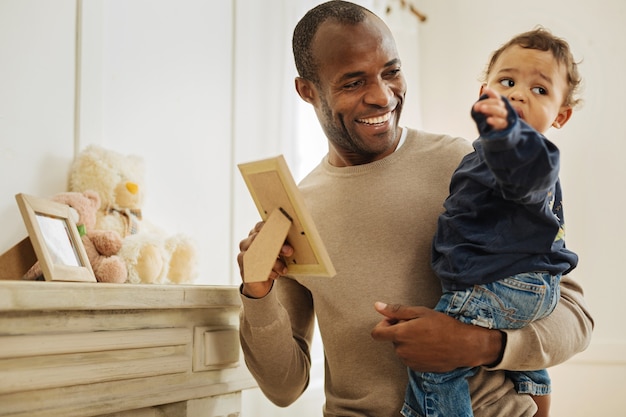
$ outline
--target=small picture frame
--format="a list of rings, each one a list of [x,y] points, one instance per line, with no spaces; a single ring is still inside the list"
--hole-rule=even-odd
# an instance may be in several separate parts
[[[288,275],[305,275],[323,277],[334,277],[336,272],[326,249],[283,156],[279,156],[271,158],[237,165],[259,212],[266,224],[249,249],[246,254],[255,261],[251,250],[255,243],[263,243],[256,248],[259,252],[259,266],[251,266],[249,261],[244,262],[244,272],[246,282],[251,281],[261,281],[267,278],[279,250],[286,238],[294,249],[294,254],[284,260],[289,270]],[[285,218],[287,218],[286,226],[281,226]]]
[[[46,281],[71,281],[96,282],[96,280],[76,225],[77,213],[68,206],[48,199],[34,197],[20,193],[16,195],[16,199],[38,261]]]

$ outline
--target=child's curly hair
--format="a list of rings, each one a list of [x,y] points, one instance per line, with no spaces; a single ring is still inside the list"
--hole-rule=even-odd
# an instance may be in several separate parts
[[[582,80],[578,70],[578,64],[574,59],[568,42],[561,38],[555,36],[548,30],[542,27],[538,27],[534,29],[517,35],[503,45],[493,53],[487,66],[484,76],[485,80],[489,74],[493,66],[504,50],[516,45],[525,48],[551,52],[557,61],[565,66],[567,73],[568,90],[563,104],[573,108],[580,104],[582,100],[578,96],[580,86]]]

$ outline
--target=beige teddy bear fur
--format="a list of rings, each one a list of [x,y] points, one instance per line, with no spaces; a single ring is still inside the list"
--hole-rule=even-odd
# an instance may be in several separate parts
[[[145,166],[142,158],[135,155],[127,155],[96,145],[90,145],[79,153],[70,170],[69,190],[77,192],[94,189],[100,196],[101,202],[97,215],[97,228],[117,231],[124,239],[119,255],[125,260],[128,271],[128,283],[191,283],[196,279],[197,257],[194,241],[184,234],[169,234],[145,220],[142,212],[145,193]]]

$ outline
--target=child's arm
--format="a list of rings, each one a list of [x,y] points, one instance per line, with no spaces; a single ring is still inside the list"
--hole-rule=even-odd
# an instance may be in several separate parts
[[[558,180],[559,166],[559,152],[557,147],[529,125],[522,121],[507,99],[492,90],[484,86],[480,100],[472,106],[472,116],[478,128],[482,145],[481,153],[495,180],[504,199],[526,204],[532,204],[545,201],[547,192],[551,191]]]

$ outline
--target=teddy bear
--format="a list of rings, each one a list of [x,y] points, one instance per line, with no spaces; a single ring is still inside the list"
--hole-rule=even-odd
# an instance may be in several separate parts
[[[115,231],[121,235],[123,240],[119,254],[125,261],[128,271],[128,283],[192,283],[196,277],[197,258],[195,244],[190,237],[181,233],[169,234],[145,219],[142,212],[145,195],[145,168],[143,158],[135,155],[127,155],[93,144],[80,151],[70,168],[69,185],[70,191],[79,192],[94,190],[100,195],[101,203],[97,212],[96,225],[98,229]]]
[[[50,200],[68,205],[75,210],[78,216],[75,222],[79,230],[84,248],[97,281],[111,283],[123,283],[128,279],[126,264],[122,258],[117,255],[122,246],[122,238],[118,233],[112,230],[97,230],[96,225],[96,213],[100,206],[100,197],[95,191],[87,190],[83,192],[64,192],[52,196]],[[43,274],[38,262],[24,275],[23,279],[37,279]]]

